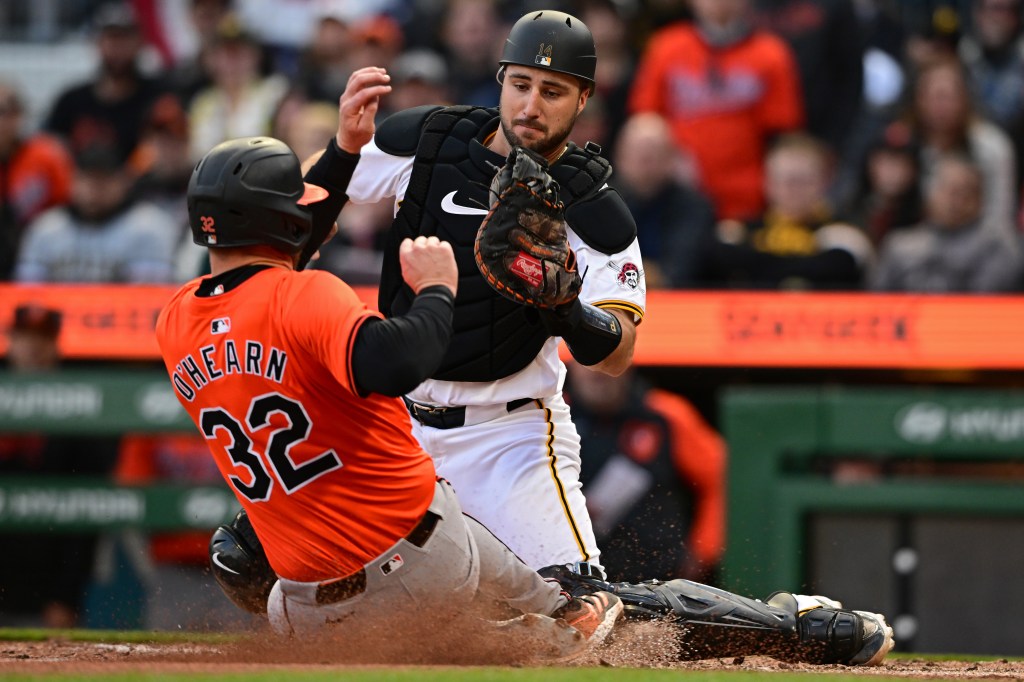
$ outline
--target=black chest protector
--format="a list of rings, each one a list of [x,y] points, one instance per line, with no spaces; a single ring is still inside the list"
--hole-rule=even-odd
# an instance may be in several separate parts
[[[459,272],[453,338],[441,365],[432,378],[447,381],[489,382],[511,375],[527,366],[541,349],[548,336],[533,310],[507,300],[493,291],[476,269],[473,250],[476,233],[489,205],[488,185],[505,158],[486,148],[481,140],[498,126],[497,109],[463,106],[447,107],[421,107],[396,114],[380,125],[374,140],[381,151],[398,156],[415,156],[409,184],[387,239],[378,304],[385,316],[405,314],[414,296],[402,279],[398,251],[402,239],[433,235],[452,244]],[[587,227],[578,229],[571,216],[573,206],[606,202],[593,201],[611,173],[608,162],[589,149],[582,149],[570,143],[569,149],[550,170],[560,184],[570,226],[586,243],[606,253],[614,253],[631,244],[636,228],[622,200],[613,192],[600,192],[620,204],[626,219],[611,212],[612,226],[594,218],[607,210],[596,206],[580,213]],[[588,237],[595,233],[604,239]]]

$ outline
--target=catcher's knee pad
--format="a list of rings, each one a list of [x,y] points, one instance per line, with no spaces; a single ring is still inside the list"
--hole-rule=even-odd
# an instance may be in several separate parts
[[[212,573],[225,594],[239,607],[254,614],[266,614],[268,597],[277,577],[270,566],[265,553],[243,508],[230,524],[218,527],[211,536],[209,550]]]

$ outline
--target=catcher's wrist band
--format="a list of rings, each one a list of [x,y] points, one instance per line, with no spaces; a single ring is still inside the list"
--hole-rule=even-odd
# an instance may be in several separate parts
[[[554,311],[539,310],[540,314],[550,332],[563,338],[575,360],[580,364],[586,366],[597,364],[609,356],[618,346],[622,336],[622,330],[618,319],[612,314],[597,307],[585,304],[577,299],[564,310]]]

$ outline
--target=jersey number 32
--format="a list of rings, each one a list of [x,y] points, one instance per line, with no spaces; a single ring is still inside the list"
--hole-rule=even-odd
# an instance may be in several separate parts
[[[311,422],[302,404],[277,393],[272,393],[254,398],[250,404],[245,421],[249,431],[233,416],[221,408],[206,408],[200,414],[200,427],[207,439],[217,439],[219,430],[224,430],[230,438],[225,450],[233,463],[250,471],[250,484],[234,474],[228,478],[240,495],[254,502],[265,501],[270,497],[275,479],[281,484],[287,494],[291,494],[325,473],[341,467],[342,463],[334,450],[328,450],[296,467],[289,454],[291,448],[308,438]],[[283,415],[290,424],[271,433],[263,458],[253,450],[253,440],[249,434],[270,426],[270,417],[277,413]]]

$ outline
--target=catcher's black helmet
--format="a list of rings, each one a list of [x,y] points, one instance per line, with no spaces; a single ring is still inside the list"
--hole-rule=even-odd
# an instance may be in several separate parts
[[[597,57],[593,36],[585,24],[577,18],[563,12],[545,10],[530,13],[517,20],[508,35],[499,64],[503,65],[514,64],[551,70],[575,76],[586,82],[593,90]]]
[[[228,140],[216,146],[207,153],[194,169],[187,190],[189,220],[194,243],[214,248],[259,245],[268,245],[289,254],[299,253],[309,240],[312,230],[312,213],[305,205],[327,197],[327,190],[304,183],[299,161],[290,148],[281,141],[266,136]]]

